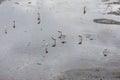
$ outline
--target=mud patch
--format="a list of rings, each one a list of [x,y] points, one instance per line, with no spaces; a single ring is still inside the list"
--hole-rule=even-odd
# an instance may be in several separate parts
[[[115,20],[110,19],[106,19],[102,18],[100,19],[94,19],[93,22],[103,24],[111,24],[116,25],[120,25],[120,22]]]
[[[110,3],[106,3],[109,4],[114,4],[119,5],[120,3],[120,2],[112,2]]]
[[[102,0],[102,2],[107,2],[111,0],[109,0]]]
[[[6,0],[0,0],[0,4],[5,1]]]
[[[118,11],[114,11],[106,13],[108,14],[112,14],[113,15],[120,16],[120,12]]]
[[[120,71],[118,70],[105,69],[99,68],[101,69],[97,68],[95,69],[83,69],[85,70],[81,69],[69,70],[64,72],[63,74],[62,72],[62,76],[59,76],[57,80],[119,80],[120,78]]]

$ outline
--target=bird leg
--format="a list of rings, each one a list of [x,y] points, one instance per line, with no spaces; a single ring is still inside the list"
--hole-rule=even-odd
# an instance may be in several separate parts
[[[40,13],[38,11],[38,16],[37,21],[38,19],[38,23],[39,25],[41,21],[40,20]]]
[[[82,44],[82,42],[83,40],[81,35],[78,35],[78,36],[80,40],[78,44]]]
[[[15,19],[13,22],[13,28],[17,27],[15,25]]]
[[[52,39],[54,42],[55,43],[51,46],[54,47],[56,46],[56,39],[52,37]]]

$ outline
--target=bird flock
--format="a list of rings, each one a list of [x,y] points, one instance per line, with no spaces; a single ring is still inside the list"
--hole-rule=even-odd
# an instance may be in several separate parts
[[[58,31],[59,35],[58,38],[61,42],[62,44],[66,44],[67,43],[66,39],[67,35],[65,35],[62,31]],[[78,35],[78,40],[77,44],[80,45],[84,44],[83,43],[83,36],[82,35]],[[57,45],[57,38],[51,37],[51,40],[53,40],[52,46],[50,47],[56,47]],[[104,49],[103,49],[102,53],[104,57],[107,57],[109,52],[110,51],[106,48]],[[47,42],[45,44],[45,49],[44,49],[46,54],[50,52],[48,50],[48,46],[49,46]],[[86,37],[86,38],[90,38],[90,40],[94,40],[94,39],[87,36]],[[43,41],[45,41],[44,39]],[[76,37],[77,37],[77,36],[76,35]]]
[[[58,39],[62,41],[61,42],[62,44],[66,44],[67,43],[66,39],[66,35],[61,31],[58,31],[59,34]],[[83,36],[79,35],[78,36],[78,40],[79,38],[78,45],[82,45],[83,41]],[[51,39],[52,39],[54,43],[53,43],[52,47],[56,47],[57,43],[57,38],[51,37]],[[40,24],[41,23],[41,19],[40,16],[41,18],[39,11],[37,14],[38,18],[37,19],[37,24]],[[44,48],[45,52],[46,53],[50,52],[48,50],[48,43],[45,43],[45,50]],[[104,49],[103,52],[103,54],[106,58],[107,54],[106,54],[108,50],[109,49]],[[83,9],[83,14],[86,14],[87,13],[86,8],[86,6],[84,6]],[[16,28],[16,22],[17,21],[13,20],[13,28]],[[7,29],[5,29],[5,34],[7,34]],[[28,2],[28,4],[31,4],[31,2]],[[29,46],[31,43],[28,44],[28,45]],[[18,4],[17,2],[16,4]],[[91,40],[93,40],[92,38]],[[44,39],[43,41],[45,41]]]

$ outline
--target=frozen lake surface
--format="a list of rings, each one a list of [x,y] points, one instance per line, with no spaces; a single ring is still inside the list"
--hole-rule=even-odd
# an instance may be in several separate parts
[[[120,80],[120,38],[119,34],[120,30],[120,2],[116,0],[0,0],[0,80]]]

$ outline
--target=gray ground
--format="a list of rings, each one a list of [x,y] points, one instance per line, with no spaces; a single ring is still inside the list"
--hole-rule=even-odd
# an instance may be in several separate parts
[[[115,0],[6,0],[4,1],[0,0],[0,80],[120,80],[120,68],[119,70],[120,64],[120,38],[119,34],[120,30],[120,15],[119,17],[120,8],[119,1]],[[116,14],[117,11],[117,16]]]

